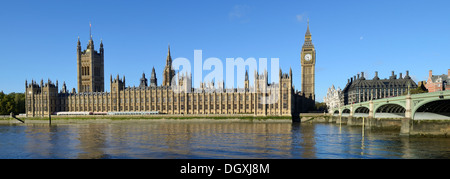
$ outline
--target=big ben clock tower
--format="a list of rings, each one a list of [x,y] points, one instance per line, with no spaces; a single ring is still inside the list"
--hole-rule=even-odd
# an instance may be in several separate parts
[[[311,36],[309,28],[309,19],[308,21],[307,30],[305,34],[305,39],[301,52],[301,81],[302,89],[301,89],[306,98],[310,98],[313,101],[315,101],[315,72],[316,54],[314,46],[311,39]]]

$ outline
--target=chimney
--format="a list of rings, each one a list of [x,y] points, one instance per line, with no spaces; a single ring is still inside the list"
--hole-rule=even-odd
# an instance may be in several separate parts
[[[357,79],[361,78],[360,77],[360,74],[357,74]]]
[[[450,78],[450,69],[448,69],[448,78]]]
[[[392,75],[388,78],[391,79],[389,80],[396,79],[396,74],[395,76],[394,71],[392,71]]]
[[[402,77],[402,73],[398,74],[400,75],[399,79],[400,79],[404,78]]]
[[[374,80],[379,80],[381,78],[378,77],[378,73],[379,72],[375,71],[375,75],[373,79]]]
[[[429,77],[432,77],[432,70],[429,70]]]
[[[406,74],[404,78],[405,79],[411,79],[410,75],[409,77],[409,72],[410,71],[406,70]]]

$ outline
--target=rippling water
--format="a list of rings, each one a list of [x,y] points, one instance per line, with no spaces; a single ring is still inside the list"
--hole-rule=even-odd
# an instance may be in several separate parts
[[[364,130],[364,138],[362,128],[350,126],[331,124],[293,124],[286,122],[236,122],[204,121],[200,122],[184,121],[155,121],[141,122],[106,123],[74,124],[54,124],[50,126],[46,124],[0,124],[0,158],[320,158],[450,158],[450,138],[434,138],[400,137],[397,130]]]

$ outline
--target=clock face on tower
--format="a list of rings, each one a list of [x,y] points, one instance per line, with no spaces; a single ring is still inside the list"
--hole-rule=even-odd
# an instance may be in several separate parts
[[[306,54],[304,57],[304,58],[306,61],[310,61],[312,58],[311,54]]]

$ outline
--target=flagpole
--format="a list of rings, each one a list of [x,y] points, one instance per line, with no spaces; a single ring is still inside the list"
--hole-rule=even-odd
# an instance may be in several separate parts
[[[91,28],[91,21],[90,24],[90,38],[92,41]]]

